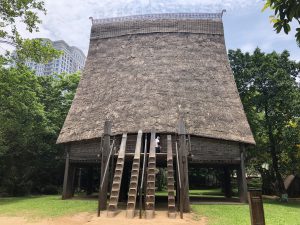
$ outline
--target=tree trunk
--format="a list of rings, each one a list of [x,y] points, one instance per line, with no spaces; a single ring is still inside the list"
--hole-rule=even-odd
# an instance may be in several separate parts
[[[287,193],[284,186],[284,182],[281,175],[279,171],[278,162],[278,158],[276,153],[276,149],[274,145],[271,142],[271,152],[273,168],[275,173],[275,176],[277,183],[278,190],[280,194],[285,194]]]
[[[281,175],[279,171],[278,162],[278,158],[276,150],[276,144],[275,139],[273,133],[272,125],[269,118],[268,109],[266,105],[265,109],[265,113],[266,121],[268,128],[268,136],[270,143],[270,151],[272,159],[272,163],[275,174],[275,177],[279,194],[281,194],[281,198],[284,197],[282,196],[287,194],[287,193],[284,186],[284,182]]]

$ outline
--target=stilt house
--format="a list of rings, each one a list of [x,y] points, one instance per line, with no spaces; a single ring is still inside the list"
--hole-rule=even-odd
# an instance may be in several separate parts
[[[170,217],[175,215],[176,205],[180,205],[181,211],[190,211],[188,170],[192,167],[219,167],[224,169],[227,182],[226,194],[230,196],[230,170],[237,170],[239,195],[242,202],[246,201],[247,184],[246,186],[244,159],[246,145],[255,143],[239,96],[226,51],[221,13],[205,14],[196,13],[190,14],[158,14],[122,17],[107,19],[94,19],[92,23],[88,56],[84,70],[72,104],[58,139],[57,143],[66,145],[66,162],[63,192],[63,199],[72,197],[75,169],[82,166],[101,167],[101,174],[99,187],[100,209],[107,209],[111,216],[117,211],[120,194],[125,194],[127,201],[127,216],[132,217],[138,205],[137,198],[144,195],[144,205],[147,219],[153,217],[155,208],[155,186],[156,167],[167,167],[168,207]],[[161,149],[158,154],[155,150],[155,137],[160,135]]]

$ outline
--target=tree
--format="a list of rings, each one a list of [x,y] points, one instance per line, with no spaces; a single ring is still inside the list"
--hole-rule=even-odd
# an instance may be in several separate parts
[[[63,157],[64,152],[61,146],[55,144],[59,133],[74,96],[80,75],[78,73],[72,74],[64,74],[53,76],[38,77],[25,66],[20,65],[16,68],[6,68],[2,67],[0,70],[0,193],[6,193],[10,195],[22,195],[32,193],[45,193],[48,185],[60,186],[62,181],[63,169],[64,162]]]
[[[39,32],[38,25],[42,22],[39,18],[38,13],[46,13],[46,9],[44,7],[44,2],[39,0],[1,0],[0,9],[0,41],[4,40],[10,43],[16,47],[16,53],[17,57],[13,59],[12,55],[7,52],[5,56],[0,56],[0,66],[9,62],[16,59],[21,62],[28,60],[45,63],[59,56],[60,52],[54,49],[50,43],[44,40],[38,39],[23,39],[18,31],[16,23],[20,23],[24,24],[29,32]]]
[[[16,195],[26,193],[30,189],[32,184],[30,171],[34,169],[31,163],[34,158],[35,158],[37,151],[34,147],[41,133],[45,133],[45,116],[43,108],[36,93],[40,91],[40,88],[36,78],[26,67],[22,67],[6,69],[2,67],[0,71],[0,138],[1,142],[0,149],[1,160],[0,181],[1,186],[11,194]]]
[[[80,73],[76,73],[70,74],[63,73],[58,75],[50,76],[43,76],[37,77],[38,81],[42,88],[42,91],[38,93],[41,103],[43,104],[47,119],[51,122],[51,128],[56,140],[61,129],[70,107],[76,91],[76,89],[80,79]]]
[[[46,63],[59,55],[60,51],[55,50],[52,46],[51,43],[44,39],[23,39],[19,33],[17,27],[16,23],[23,23],[29,32],[38,32],[38,25],[42,22],[39,18],[39,13],[46,13],[43,1],[39,0],[1,0],[0,7],[0,41],[8,42],[16,47],[16,55],[7,52],[5,56],[0,56],[0,193],[6,193],[10,195],[22,195],[30,193],[42,193],[47,192],[47,186],[61,186],[63,171],[63,156],[64,152],[61,147],[55,144],[57,138],[64,119],[68,111],[75,93],[76,88],[79,81],[79,74],[63,74],[54,76],[38,77],[23,64],[27,60],[42,63]],[[15,66],[10,68],[3,66],[13,62]]]
[[[275,29],[277,33],[281,33],[282,28],[287,35],[291,30],[290,22],[295,21],[297,22],[299,27],[297,28],[296,29],[296,35],[295,33],[296,40],[299,46],[300,46],[300,1],[298,0],[266,0],[266,2],[264,6],[263,11],[269,8],[274,11],[274,15],[270,17],[272,22],[273,22],[273,26]]]
[[[275,180],[275,186],[279,194],[286,194],[283,182],[282,175],[292,172],[290,167],[286,166],[287,160],[291,165],[292,158],[285,156],[293,154],[297,151],[297,146],[300,142],[300,134],[299,129],[300,123],[299,119],[300,115],[300,91],[296,79],[300,71],[300,64],[293,61],[289,60],[289,54],[286,50],[280,54],[273,52],[269,54],[265,54],[257,48],[251,56],[249,53],[243,53],[239,50],[229,50],[229,56],[230,62],[237,84],[240,95],[251,127],[257,144],[252,151],[252,159],[255,159],[256,169],[262,172],[261,164],[265,162],[271,162],[272,165],[270,169],[271,180]]]

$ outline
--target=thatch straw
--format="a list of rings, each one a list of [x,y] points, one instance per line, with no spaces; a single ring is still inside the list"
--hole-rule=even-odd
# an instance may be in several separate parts
[[[176,130],[179,117],[183,116],[189,134],[220,139],[249,143],[255,143],[239,97],[227,56],[224,40],[222,21],[194,18],[188,19],[165,19],[119,21],[106,23],[95,23],[92,28],[89,52],[85,68],[72,105],[57,142],[62,143],[84,140],[101,137],[103,130],[104,120],[109,119],[113,124],[112,130],[114,134],[120,134],[124,132],[135,133],[141,128],[144,132],[149,131],[154,127],[158,132],[167,133],[177,132]]]

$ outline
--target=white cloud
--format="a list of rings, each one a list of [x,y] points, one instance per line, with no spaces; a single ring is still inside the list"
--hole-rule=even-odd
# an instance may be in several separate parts
[[[88,18],[91,16],[95,18],[103,18],[119,16],[123,16],[137,14],[153,13],[174,12],[219,12],[225,8],[230,10],[251,5],[256,1],[242,0],[217,0],[213,1],[209,0],[193,0],[189,1],[183,0],[100,0],[75,0],[71,1],[67,0],[45,0],[45,4],[47,11],[47,16],[41,16],[43,23],[40,27],[40,33],[29,34],[23,27],[22,30],[22,34],[29,38],[38,37],[46,37],[55,40],[62,39],[71,45],[75,45],[87,53],[89,41],[89,36],[91,23]]]
[[[91,22],[88,18],[91,16],[95,18],[103,18],[138,14],[172,12],[219,12],[225,8],[228,12],[225,16],[224,21],[230,20],[230,23],[225,23],[225,31],[230,30],[226,34],[226,41],[229,48],[240,48],[244,51],[253,51],[257,46],[261,48],[265,51],[270,51],[274,50],[282,51],[282,48],[288,48],[293,58],[299,59],[299,53],[295,49],[294,33],[289,35],[281,34],[276,34],[269,23],[268,18],[271,12],[260,13],[263,4],[263,0],[192,0],[117,0],[45,0],[47,12],[47,16],[42,16],[43,23],[40,27],[40,33],[29,34],[24,27],[20,28],[25,36],[30,38],[39,37],[45,37],[54,40],[64,39],[68,44],[78,47],[87,53],[89,42],[89,38]]]
[[[255,49],[257,46],[255,44],[251,43],[245,43],[247,44],[243,44],[240,48],[244,53],[247,52],[252,53]]]

